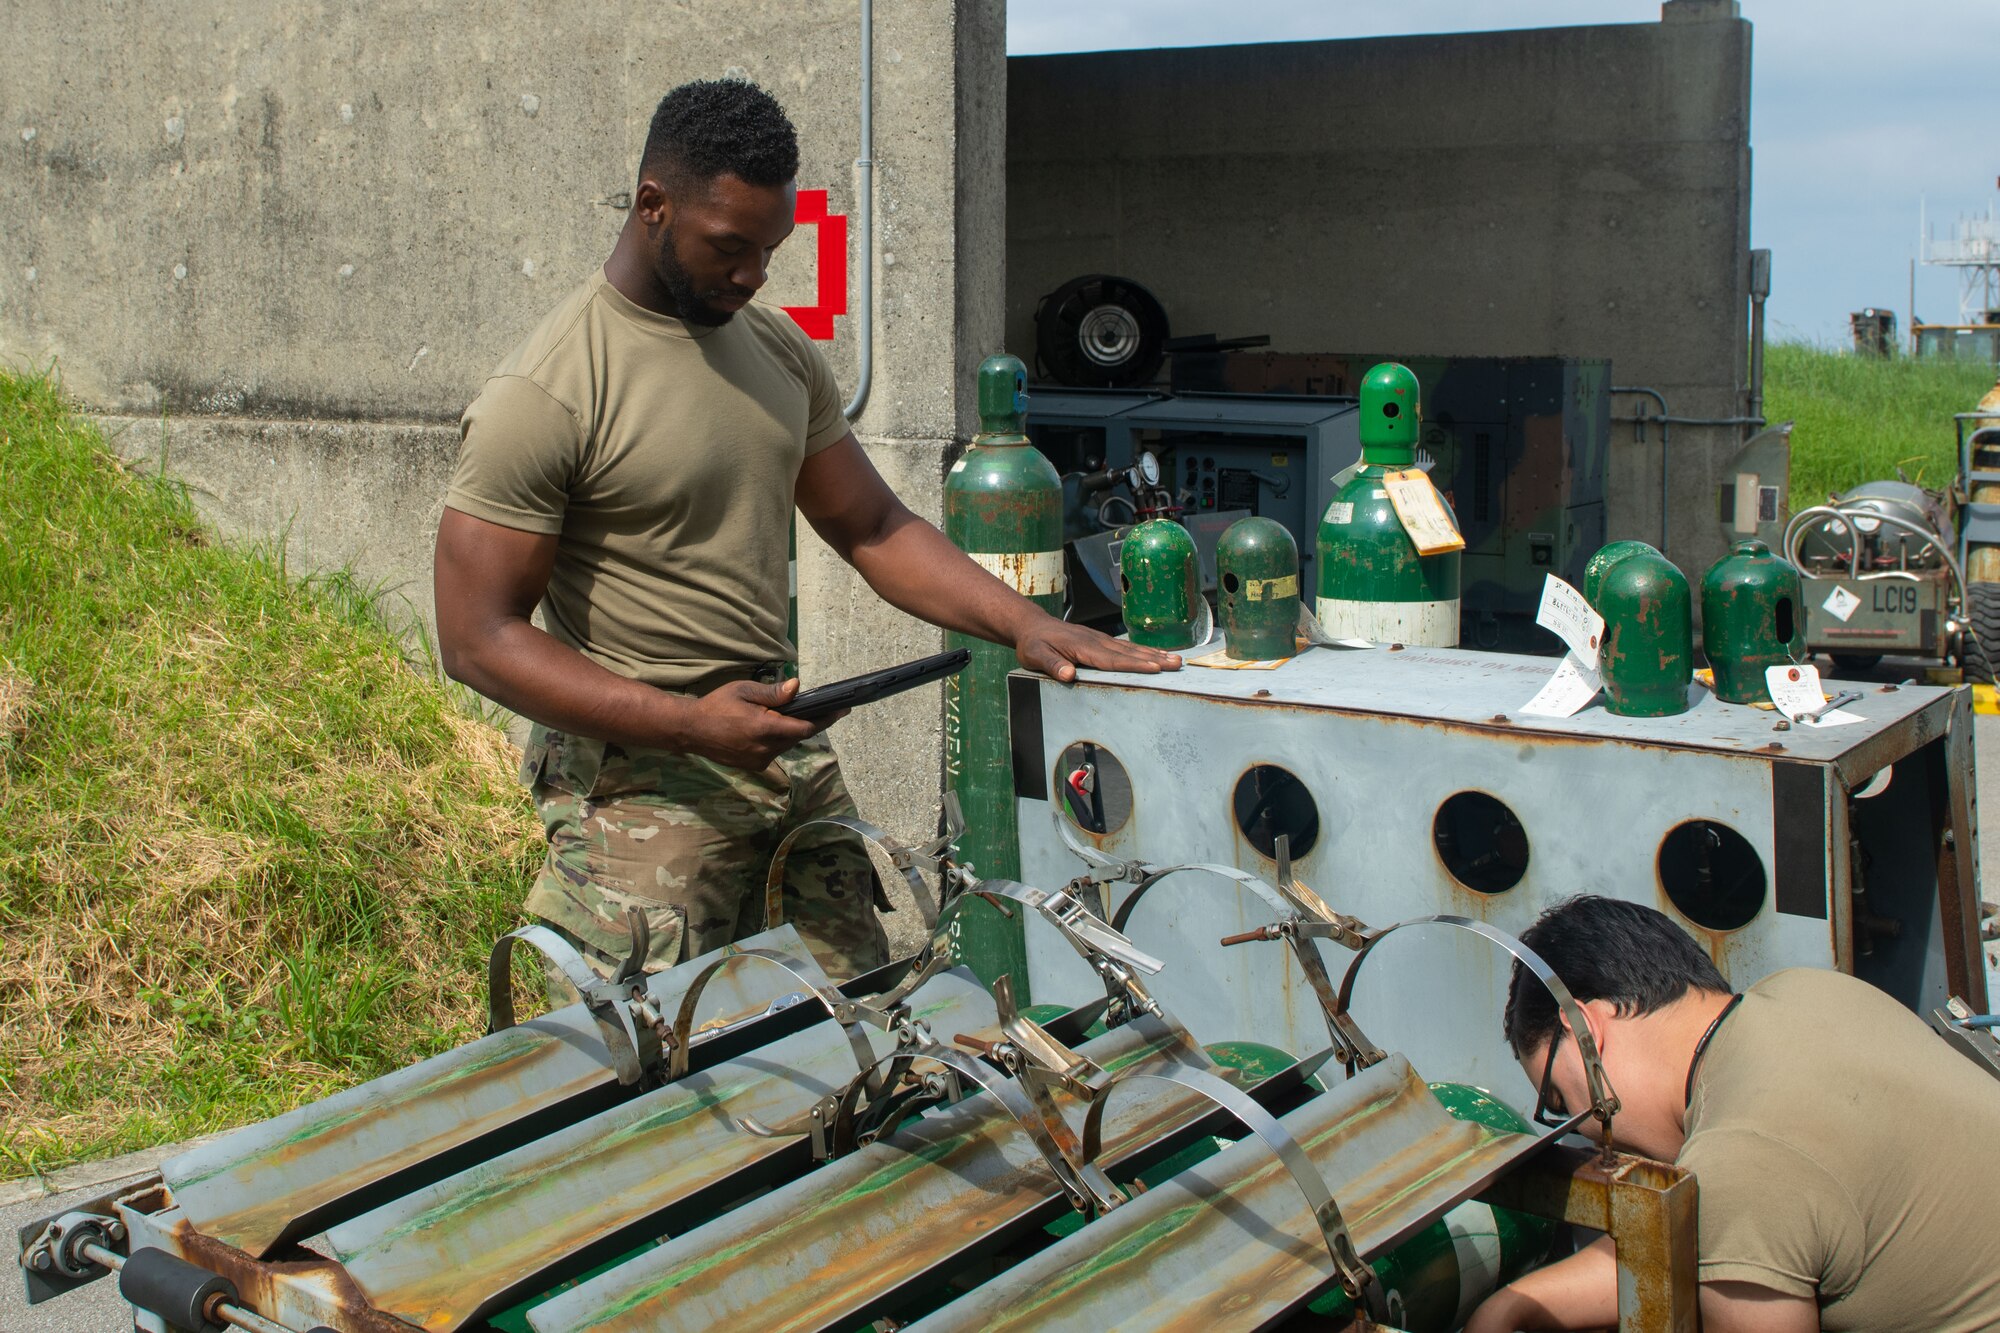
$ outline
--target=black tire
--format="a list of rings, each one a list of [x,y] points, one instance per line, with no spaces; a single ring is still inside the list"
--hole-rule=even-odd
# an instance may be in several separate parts
[[[2000,582],[1973,582],[1966,586],[1966,601],[1963,609],[1966,622],[1958,657],[1965,682],[1990,684],[1995,682],[1995,659],[2000,658]]]
[[[1130,279],[1096,273],[1072,279],[1042,299],[1035,314],[1037,363],[1047,374],[1061,384],[1083,387],[1128,388],[1151,382],[1164,358],[1169,329],[1165,308],[1147,289]]]
[[[1860,675],[1872,670],[1882,661],[1881,655],[1831,653],[1829,655],[1833,664],[1839,671],[1848,675]]]

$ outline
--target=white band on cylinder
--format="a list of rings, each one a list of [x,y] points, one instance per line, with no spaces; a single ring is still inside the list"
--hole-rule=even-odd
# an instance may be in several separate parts
[[[1065,586],[1063,555],[1060,550],[1019,553],[968,553],[975,563],[1024,596],[1032,597],[1061,594]]]

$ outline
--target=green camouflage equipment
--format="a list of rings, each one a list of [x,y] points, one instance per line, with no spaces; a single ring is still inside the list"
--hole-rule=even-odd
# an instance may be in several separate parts
[[[626,906],[638,905],[650,926],[647,970],[663,969],[764,929],[764,877],[786,832],[817,817],[856,814],[828,738],[821,734],[789,750],[761,772],[748,772],[694,756],[624,747],[535,726],[522,768],[547,834],[548,856],[526,901],[526,908],[570,938],[593,966],[606,973],[630,950]],[[848,978],[888,962],[887,938],[875,909],[891,910],[860,838],[847,830],[827,826],[806,832],[789,851],[783,895],[784,914],[832,977]]]

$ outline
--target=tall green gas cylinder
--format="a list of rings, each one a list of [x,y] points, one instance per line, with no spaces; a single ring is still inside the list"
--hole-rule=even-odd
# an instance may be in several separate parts
[[[986,358],[978,371],[979,434],[947,475],[944,502],[946,535],[979,565],[1053,615],[1061,615],[1063,587],[1061,488],[1058,473],[1024,434],[1025,370],[1018,358],[1002,355]],[[945,762],[947,781],[959,797],[967,828],[960,842],[960,858],[984,878],[1019,878],[1020,864],[1009,731],[1007,675],[1018,664],[1013,650],[954,632],[947,636],[949,647],[969,649],[972,660],[946,683]],[[954,947],[956,956],[989,986],[1000,975],[1010,975],[1017,1000],[1029,1000],[1023,926],[982,899],[970,899],[961,907]]]
[[[1657,556],[1659,551],[1646,542],[1635,540],[1622,540],[1607,544],[1592,555],[1587,563],[1581,591],[1586,601],[1595,608],[1598,588],[1605,572],[1620,560],[1637,552],[1649,552]]]
[[[1701,594],[1704,651],[1714,674],[1714,694],[1728,703],[1770,702],[1765,672],[1767,667],[1803,661],[1806,655],[1802,584],[1797,568],[1773,553],[1765,542],[1753,539],[1737,543],[1732,552],[1710,568],[1702,579]]]
[[[1598,660],[1609,713],[1653,718],[1686,712],[1693,667],[1692,611],[1688,582],[1679,569],[1651,548],[1629,553],[1609,565],[1599,578],[1594,606],[1606,622]]]
[[[788,524],[788,544],[789,548],[788,569],[789,594],[787,636],[793,648],[794,660],[786,665],[782,673],[787,679],[798,675],[796,657],[799,647],[797,526],[797,513],[795,509]]]
[[[1382,478],[1390,472],[1414,467],[1421,425],[1420,386],[1414,373],[1398,363],[1381,363],[1369,371],[1360,384],[1359,435],[1363,453],[1362,464],[1327,507],[1318,531],[1317,617],[1332,637],[1429,646],[1456,646],[1459,634],[1460,552],[1420,556],[1387,495]]]
[[[1221,537],[1216,553],[1218,617],[1225,637],[1225,654],[1236,660],[1261,661],[1293,657],[1299,620],[1298,546],[1287,528],[1270,518],[1252,517],[1235,522]]]
[[[1196,600],[1200,598],[1199,565],[1194,541],[1186,529],[1174,520],[1162,518],[1141,523],[1128,531],[1120,550],[1122,602],[1121,613],[1132,643],[1172,651],[1194,646],[1196,634]]]

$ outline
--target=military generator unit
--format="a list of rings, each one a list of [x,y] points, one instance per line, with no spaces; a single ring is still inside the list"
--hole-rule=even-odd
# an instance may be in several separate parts
[[[1868,671],[1885,655],[1914,656],[1958,665],[1968,682],[1992,684],[2000,651],[2000,418],[1977,412],[1957,415],[1957,474],[1947,489],[1930,491],[1904,480],[1868,482],[1791,515],[1782,549],[1805,579],[1807,638],[1811,649],[1831,655],[1836,665],[1850,671]]]
[[[1482,445],[1432,436],[1418,374],[1379,364],[1331,417],[1359,457],[1264,440],[1240,457],[1215,421],[1185,454],[1098,445],[1092,472],[1125,469],[1131,511],[1101,569],[1075,552],[1079,499],[1111,490],[1031,445],[1020,364],[998,357],[981,372],[982,435],[951,471],[945,524],[961,548],[1026,594],[1059,608],[1078,560],[1136,639],[1182,652],[1184,670],[1153,676],[1084,671],[1069,685],[1014,670],[1009,654],[982,643],[947,693],[945,821],[935,842],[907,846],[857,818],[832,821],[879,846],[931,926],[923,950],[878,972],[836,984],[781,918],[785,841],[769,873],[765,933],[656,974],[631,961],[602,977],[545,927],[516,930],[491,955],[489,1034],[469,1045],[182,1153],[149,1178],[24,1229],[20,1262],[35,1301],[111,1276],[147,1332],[374,1333],[840,1330],[1456,1328],[1495,1286],[1563,1252],[1570,1225],[1613,1237],[1624,1331],[1695,1327],[1695,1181],[1678,1167],[1617,1152],[1619,1102],[1562,981],[1516,937],[1547,906],[1584,889],[1649,903],[1685,927],[1736,987],[1802,964],[1854,973],[1927,1016],[1976,1060],[1993,1041],[1963,1021],[1985,1010],[1967,691],[1879,684],[1797,712],[1772,680],[1806,658],[1801,571],[1752,538],[1695,583],[1643,542],[1593,543],[1584,492],[1539,494],[1521,569],[1578,583],[1565,660],[1460,647],[1461,609],[1480,585],[1472,485],[1448,504],[1422,464],[1478,479]],[[1550,990],[1580,1042],[1591,1098],[1548,1133],[1516,1112],[1536,1096],[1502,1042],[1501,1013],[1515,971]],[[518,1022],[514,954],[527,948],[570,985],[576,1001]],[[1168,476],[1233,517],[1207,546],[1159,500]],[[1565,366],[1552,422],[1597,403],[1582,367]],[[1150,409],[1191,411],[1162,399],[1099,417],[1107,438]],[[1700,597],[1711,684],[1695,679],[1693,606]],[[1606,1147],[1567,1137],[1591,1121]]]

